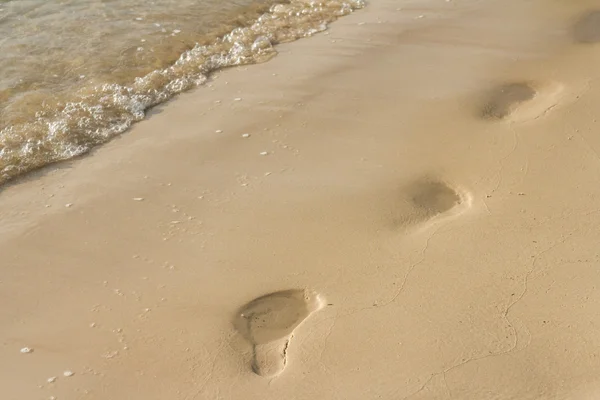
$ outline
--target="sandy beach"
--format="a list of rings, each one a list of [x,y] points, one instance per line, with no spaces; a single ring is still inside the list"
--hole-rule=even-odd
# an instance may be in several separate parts
[[[2,399],[179,400],[226,399],[414,399],[595,399],[600,397],[600,206],[600,140],[597,110],[600,103],[600,10],[596,1],[371,1],[367,7],[335,22],[326,33],[277,47],[278,56],[266,63],[220,71],[207,84],[154,109],[149,117],[119,137],[82,158],[43,169],[0,188],[0,384]]]

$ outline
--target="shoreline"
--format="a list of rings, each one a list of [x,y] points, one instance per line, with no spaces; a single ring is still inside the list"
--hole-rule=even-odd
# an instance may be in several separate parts
[[[232,67],[263,63],[276,56],[275,46],[305,38],[326,30],[329,24],[364,7],[363,0],[331,0],[317,4],[292,0],[285,4],[279,3],[240,7],[240,15],[228,22],[222,21],[222,28],[196,36],[196,42],[186,42],[179,39],[182,29],[174,29],[171,34],[177,57],[164,53],[165,59],[151,70],[130,59],[130,72],[113,65],[114,78],[98,75],[91,69],[92,76],[87,76],[85,67],[74,81],[61,81],[70,90],[53,88],[51,83],[39,77],[17,78],[38,81],[37,95],[31,91],[15,91],[12,96],[7,96],[3,110],[3,122],[0,126],[0,185],[26,173],[57,162],[70,160],[85,154],[129,130],[133,124],[145,118],[148,110],[169,100],[181,93],[203,86],[213,73]],[[135,52],[141,57],[161,53],[161,48],[138,46]],[[161,24],[153,23],[153,29],[161,28]],[[143,17],[136,17],[135,22],[145,21]],[[140,44],[147,44],[147,39],[141,38]],[[122,77],[127,71],[130,79]],[[168,33],[163,26],[161,32]],[[43,92],[54,92],[51,96]],[[128,60],[120,60],[124,65]]]
[[[277,47],[280,55],[269,62],[220,72],[210,85],[178,96],[126,133],[66,168],[52,169],[38,178],[2,189],[0,299],[11,306],[1,311],[0,380],[9,398],[116,398],[146,399],[259,398],[356,398],[465,399],[477,397],[583,399],[600,391],[595,350],[599,276],[595,232],[600,217],[596,207],[599,139],[594,111],[600,100],[595,67],[600,58],[600,45],[576,45],[569,34],[574,19],[593,5],[492,2],[484,6],[456,1],[399,10],[393,1],[381,1],[335,22],[325,34]],[[275,299],[301,316],[272,338],[263,331],[241,333],[234,323],[236,310],[261,310],[271,292],[311,289],[304,305],[298,291]],[[519,83],[516,103],[503,85]],[[492,109],[491,118],[481,118],[483,110]]]

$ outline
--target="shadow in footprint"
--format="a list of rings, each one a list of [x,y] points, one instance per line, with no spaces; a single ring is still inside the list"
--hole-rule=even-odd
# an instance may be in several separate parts
[[[430,217],[446,212],[462,202],[460,195],[453,189],[443,182],[437,181],[425,181],[413,183],[408,191],[411,195],[411,200],[414,206],[424,214]]]
[[[533,99],[536,95],[536,90],[528,83],[520,82],[522,83],[511,83],[502,85],[492,90],[487,101],[484,105],[481,112],[481,117],[488,119],[503,119],[509,116],[517,107],[521,103]]]
[[[445,216],[453,215],[461,211],[464,207],[469,205],[470,201],[469,197],[466,193],[462,193],[445,182],[434,178],[422,178],[411,183],[402,189],[402,196],[407,207],[402,208],[401,215],[394,218],[394,224],[396,227],[400,226],[413,225]]]
[[[325,303],[321,296],[315,293],[299,289],[271,293],[253,300],[239,309],[233,324],[237,330],[253,347],[252,369],[256,374],[267,377],[274,376],[282,372],[287,362],[287,350],[295,329],[314,312],[322,308]]]
[[[563,85],[558,83],[552,82],[541,83],[537,82],[514,82],[500,85],[494,88],[487,94],[480,112],[480,117],[487,120],[503,120],[513,122],[521,122],[536,119],[544,115],[558,104],[560,100],[564,100]]]
[[[595,10],[586,13],[578,20],[574,26],[573,31],[573,35],[576,42],[583,43],[600,43],[600,10]]]

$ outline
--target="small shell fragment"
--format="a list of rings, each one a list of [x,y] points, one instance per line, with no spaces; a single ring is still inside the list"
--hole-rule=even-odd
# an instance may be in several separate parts
[[[260,153],[261,156],[265,156],[269,154],[267,151],[264,151]]]
[[[249,138],[251,135],[249,133],[245,133],[241,135],[243,136],[241,137],[245,138]]]
[[[73,203],[68,203],[64,205],[66,206],[65,207],[69,208],[73,206]]]
[[[234,101],[240,101],[243,99],[239,97],[238,98],[234,98]]]
[[[48,384],[49,383],[54,383],[56,381],[57,377],[54,376],[47,379]]]
[[[72,377],[74,374],[75,373],[69,370],[67,370],[63,372],[63,375],[66,377]]]
[[[135,201],[142,201],[145,199],[141,197],[136,197],[132,199]]]
[[[33,351],[33,349],[28,347],[24,347],[20,349],[20,352],[24,354],[32,353]]]
[[[119,354],[120,353],[116,350],[113,351],[105,353],[102,357],[106,359],[111,359],[117,357]]]

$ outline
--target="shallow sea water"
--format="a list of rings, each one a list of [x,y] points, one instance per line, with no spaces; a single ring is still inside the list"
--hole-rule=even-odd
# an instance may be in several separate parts
[[[144,118],[147,109],[168,99],[179,93],[204,83],[211,72],[231,66],[263,62],[276,55],[274,45],[309,36],[326,29],[328,23],[365,5],[363,0],[292,0],[288,1],[254,0],[84,0],[0,0],[0,184],[33,169],[82,154],[129,128],[131,124]]]

